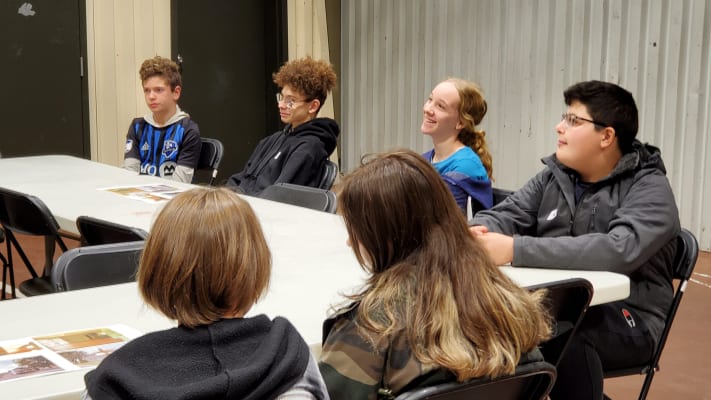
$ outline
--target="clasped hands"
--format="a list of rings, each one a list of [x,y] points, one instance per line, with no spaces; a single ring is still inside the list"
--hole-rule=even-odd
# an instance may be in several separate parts
[[[479,225],[469,227],[470,232],[485,248],[493,262],[497,265],[507,264],[513,260],[513,250],[514,246],[513,237],[498,233],[488,231],[487,227],[480,225]]]

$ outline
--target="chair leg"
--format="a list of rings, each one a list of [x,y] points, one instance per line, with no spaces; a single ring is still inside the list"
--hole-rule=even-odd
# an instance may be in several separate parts
[[[7,243],[7,250],[8,258],[1,254],[0,255],[0,260],[3,264],[2,292],[0,295],[0,300],[5,300],[6,298],[7,276],[9,271],[11,291],[11,298],[16,298],[15,287],[14,271],[13,266],[11,263],[11,249],[9,241]]]
[[[4,265],[3,263],[3,268],[2,287],[2,292],[0,295],[0,300],[5,300],[6,293],[5,295],[6,285],[7,273],[8,267],[6,263]]]
[[[28,270],[33,278],[37,278],[38,274],[33,267],[16,238],[9,229],[6,233],[7,239],[9,240],[8,245],[9,247],[9,242],[12,242],[12,244],[15,248],[19,254]],[[9,250],[7,255],[10,256]]]
[[[11,298],[14,299],[16,298],[16,285],[13,266],[10,264],[8,264],[9,273],[10,277],[11,291]],[[4,292],[5,288],[3,288],[3,294],[4,296]]]
[[[55,251],[55,238],[47,235],[44,239],[45,243],[45,262],[42,274],[43,277],[49,275],[53,264],[54,255]],[[57,238],[58,241],[62,239]]]
[[[656,368],[650,368],[645,378],[639,398],[639,400],[645,400],[647,396],[651,386],[652,381],[656,371]]]

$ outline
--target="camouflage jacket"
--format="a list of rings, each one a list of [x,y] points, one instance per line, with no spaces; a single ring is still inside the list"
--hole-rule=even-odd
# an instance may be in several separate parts
[[[415,358],[404,335],[399,335],[383,339],[378,343],[373,344],[359,333],[354,320],[357,310],[357,304],[353,304],[324,322],[324,338],[319,367],[332,400],[347,399],[390,399],[399,393],[421,385],[450,381],[454,379],[454,375],[433,366],[424,365]]]
[[[359,333],[355,321],[358,303],[353,303],[325,321],[323,327],[323,344],[319,364],[320,370],[332,400],[351,399],[385,400],[391,399],[404,392],[418,388],[457,380],[453,373],[433,365],[424,365],[415,358],[411,351],[411,347],[404,335],[396,335],[383,339],[378,343],[373,344]],[[536,348],[532,351],[521,355],[519,365],[531,362],[544,361],[540,349]]]

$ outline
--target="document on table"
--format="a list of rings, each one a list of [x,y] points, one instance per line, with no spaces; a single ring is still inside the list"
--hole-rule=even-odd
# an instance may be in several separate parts
[[[150,184],[146,185],[125,186],[101,188],[98,190],[111,192],[120,195],[150,203],[160,203],[171,199],[184,190],[173,186],[162,184]]]
[[[39,336],[0,341],[0,383],[7,381],[58,373],[86,368],[94,368],[107,356],[132,339],[142,334],[136,330],[124,325],[110,325],[112,326],[81,330],[71,331]]]

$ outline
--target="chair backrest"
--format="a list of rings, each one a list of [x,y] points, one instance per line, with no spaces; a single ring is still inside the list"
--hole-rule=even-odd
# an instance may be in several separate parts
[[[659,362],[682,298],[694,269],[698,257],[699,249],[697,240],[693,234],[686,229],[682,228],[680,233],[677,237],[677,247],[672,269],[672,278],[679,280],[673,299],[665,319],[665,324],[658,343],[652,358],[649,362],[641,366],[626,368],[618,370],[608,370],[604,371],[604,377],[609,378],[637,374],[645,374],[646,376],[640,394],[639,399],[645,399],[651,386],[655,371],[659,369]]]
[[[31,195],[18,192],[4,188],[0,188],[0,223],[6,228],[14,232],[31,235],[54,236],[58,236],[59,225],[50,211],[43,201],[36,197]]]
[[[555,367],[547,362],[534,362],[518,366],[514,375],[492,379],[476,379],[461,383],[455,382],[439,384],[410,391],[403,393],[396,397],[396,400],[422,400],[427,399],[450,400],[487,399],[506,400],[544,400],[552,388],[556,375]]]
[[[312,209],[331,213],[335,212],[336,206],[336,194],[328,190],[286,183],[277,183],[266,188],[259,196],[261,198]]]
[[[673,278],[680,281],[673,298],[672,303],[666,317],[665,325],[651,364],[654,369],[658,369],[658,364],[664,347],[683,296],[697,261],[699,251],[698,242],[694,235],[683,227],[677,238],[677,248],[673,268]]]
[[[59,291],[75,290],[129,282],[134,281],[144,241],[132,242],[80,247],[69,250],[60,256],[53,267],[51,275],[51,283],[54,290]]]
[[[492,188],[493,196],[493,204],[495,205],[499,203],[509,196],[514,193],[514,191],[505,189],[497,188]]]
[[[87,216],[79,216],[76,221],[77,227],[81,236],[81,242],[82,246],[91,246],[103,244],[117,243],[139,241],[145,240],[149,234],[145,231],[138,228],[123,225]]]
[[[331,161],[327,159],[324,163],[323,168],[323,174],[318,186],[319,188],[329,190],[331,189],[336,178],[338,171],[338,166]]]
[[[191,183],[207,183],[212,186],[218,174],[218,169],[224,154],[224,147],[221,141],[217,139],[201,137],[201,151],[197,166]]]
[[[546,361],[557,367],[560,360],[583,318],[592,298],[593,288],[589,281],[581,278],[573,278],[529,287],[530,290],[547,289],[545,306],[554,324],[553,337],[540,346]]]
[[[43,271],[43,276],[47,275],[53,263],[56,242],[62,251],[66,251],[67,247],[59,233],[59,226],[53,215],[43,201],[37,197],[0,187],[0,223],[6,232],[7,239],[8,263],[12,264],[11,245],[15,248],[23,261],[33,279],[38,278],[38,274],[19,243],[13,232],[30,235],[45,237],[45,261]],[[28,292],[22,291],[26,294],[31,292],[30,286],[26,285]]]

